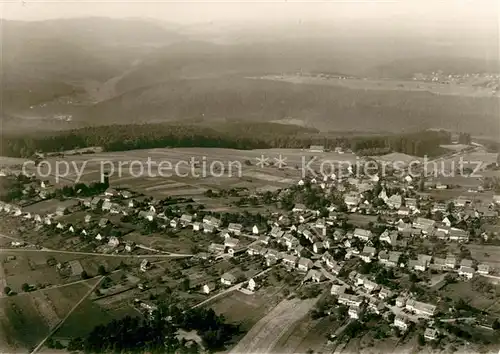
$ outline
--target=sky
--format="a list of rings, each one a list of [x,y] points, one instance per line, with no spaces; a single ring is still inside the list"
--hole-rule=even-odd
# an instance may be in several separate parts
[[[391,0],[336,1],[332,0],[320,1],[257,1],[211,1],[207,0],[189,1],[152,1],[140,0],[128,1],[124,0],[98,1],[77,0],[73,1],[61,0],[57,1],[51,0],[4,0],[0,4],[0,16],[5,19],[29,20],[97,16],[118,18],[139,17],[151,18],[179,24],[192,24],[212,22],[237,23],[249,23],[262,22],[275,23],[291,21],[327,21],[338,20],[361,21],[367,20],[409,23],[424,26],[450,26],[474,28],[498,23],[500,0]]]

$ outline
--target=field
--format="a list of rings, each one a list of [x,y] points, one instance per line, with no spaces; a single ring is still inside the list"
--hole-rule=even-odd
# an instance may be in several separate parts
[[[336,86],[352,89],[374,90],[393,91],[414,91],[429,92],[438,95],[447,95],[471,97],[495,97],[491,89],[483,87],[471,85],[449,84],[443,84],[435,82],[430,83],[428,82],[403,80],[387,79],[333,78],[319,77],[303,75],[297,76],[270,76],[261,77],[256,79],[279,81],[297,84]]]
[[[247,331],[249,330],[277,304],[281,298],[280,292],[280,288],[266,287],[265,289],[261,289],[250,296],[239,291],[235,291],[225,297],[210,305],[218,314],[223,314],[228,321],[242,324],[242,328]]]
[[[284,300],[256,324],[251,329],[232,351],[234,353],[267,353],[275,351],[275,347],[282,336],[288,332],[296,322],[302,319],[312,308],[319,298],[304,300],[295,299],[289,300]]]
[[[0,338],[4,338],[0,343],[0,349],[4,352],[10,352],[14,350],[21,350],[35,346],[70,310],[89,289],[95,280],[90,280],[84,283],[74,284],[66,287],[37,291],[30,293],[24,293],[9,297],[0,298],[0,317],[1,327]]]

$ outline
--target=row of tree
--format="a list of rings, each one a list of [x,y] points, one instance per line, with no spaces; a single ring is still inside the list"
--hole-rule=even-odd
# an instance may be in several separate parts
[[[369,136],[343,136],[328,134],[323,134],[307,128],[269,123],[230,123],[210,126],[202,125],[176,124],[165,124],[119,125],[88,127],[66,131],[51,132],[20,136],[12,135],[4,135],[1,143],[2,155],[17,157],[30,157],[37,153],[57,152],[98,146],[107,151],[124,151],[128,150],[173,147],[193,147],[246,149],[269,148],[307,148],[311,145],[322,145],[330,149],[337,147],[348,148],[365,155],[384,153],[394,151],[420,156],[437,154],[441,151],[439,145],[451,142],[450,134],[443,131],[425,131],[401,135]]]

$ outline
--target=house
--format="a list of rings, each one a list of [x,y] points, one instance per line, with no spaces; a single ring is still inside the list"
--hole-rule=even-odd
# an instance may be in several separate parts
[[[194,222],[192,226],[193,226],[193,230],[196,231],[200,231],[202,228],[202,223],[200,222]]]
[[[382,242],[385,242],[393,246],[396,245],[398,234],[396,231],[392,231],[386,230],[379,236],[379,240]]]
[[[224,240],[224,246],[226,247],[235,248],[239,243],[239,239],[234,238],[230,237],[229,237]]]
[[[400,297],[397,297],[395,301],[395,305],[400,308],[404,307],[406,304],[406,298],[402,296],[398,296]]]
[[[360,307],[363,302],[363,297],[356,295],[341,293],[338,297],[338,303],[341,304],[348,306],[353,306]]]
[[[111,207],[112,207],[112,203],[110,201],[106,200],[102,203],[101,208],[101,210],[106,211],[110,211]]]
[[[136,246],[134,242],[127,241],[125,245],[125,251],[130,252],[132,252],[135,248]]]
[[[221,244],[213,243],[211,243],[208,248],[208,251],[212,253],[224,253],[225,249],[225,245]]]
[[[298,262],[298,266],[297,267],[299,271],[307,272],[313,266],[313,262],[309,259],[301,256]]]
[[[120,195],[125,199],[128,199],[132,197],[132,193],[126,190],[122,190],[124,191],[120,191]]]
[[[478,273],[482,275],[488,275],[490,271],[490,266],[487,264],[479,264],[477,270]]]
[[[59,222],[58,224],[57,222],[56,228],[62,230],[64,228],[63,224]]]
[[[355,228],[353,236],[357,238],[358,238],[363,241],[368,241],[372,236],[372,232],[369,230],[362,229],[360,228]]]
[[[416,198],[405,198],[405,206],[411,210],[413,211],[414,210],[418,209],[418,205],[417,200]]]
[[[294,212],[298,213],[307,211],[307,209],[305,205],[303,204],[295,204],[292,210],[292,212]]]
[[[450,255],[448,256],[447,256],[444,263],[444,267],[450,270],[454,270],[457,264],[457,261],[455,256]]]
[[[428,327],[425,331],[424,334],[424,338],[428,340],[432,341],[437,339],[439,333],[437,329],[432,328]]]
[[[370,297],[369,300],[368,307],[369,311],[370,311],[376,314],[381,314],[385,307],[385,304],[381,301],[378,299],[374,297]]]
[[[438,257],[433,257],[433,261],[432,264],[428,265],[431,270],[435,270],[440,271],[445,270],[446,266],[446,259]]]
[[[469,239],[469,232],[467,231],[452,227],[450,230],[449,235],[449,239],[452,241],[463,242],[467,242]]]
[[[349,194],[344,196],[344,202],[348,208],[352,208],[357,206],[360,204],[360,200],[359,196],[355,195],[349,195]]]
[[[347,286],[343,285],[332,284],[331,290],[330,291],[331,295],[333,295],[337,296],[345,293],[346,287]]]
[[[228,226],[228,231],[236,235],[240,235],[243,228],[241,224],[234,223],[230,223]]]
[[[138,212],[138,217],[145,219],[151,222],[154,218],[156,215],[155,213],[150,210],[144,211],[146,210],[142,210]]]
[[[86,223],[89,223],[90,222],[92,217],[90,216],[92,215],[87,214],[84,219],[85,224]]]
[[[315,242],[313,245],[313,252],[317,254],[321,253],[323,251],[324,247],[323,242]]]
[[[237,278],[235,275],[230,272],[225,272],[221,277],[221,283],[225,285],[230,286],[236,283],[238,279]]]
[[[266,260],[266,264],[268,267],[274,265],[278,260],[282,258],[280,253],[278,251],[271,249],[269,249],[264,256]]]
[[[35,214],[33,217],[34,222],[41,223],[42,221],[42,219],[40,215],[39,214]]]
[[[395,294],[390,290],[388,288],[382,287],[379,292],[378,297],[383,300],[390,298]]]
[[[183,227],[185,227],[190,224],[192,223],[192,219],[193,219],[192,215],[186,214],[182,214],[180,218],[180,222]]]
[[[282,237],[282,232],[283,232],[279,226],[273,226],[269,234],[271,237],[276,238]]]
[[[260,234],[260,231],[257,225],[254,225],[252,228],[252,232],[255,236],[256,235]]]
[[[95,238],[96,240],[101,241],[105,238],[99,233],[95,236]]]
[[[174,219],[170,220],[170,227],[175,228],[177,228],[179,224],[179,219],[177,218],[172,218]]]
[[[413,299],[409,299],[406,303],[405,308],[409,311],[413,312],[418,315],[420,316],[429,317],[433,316],[436,310],[436,306],[431,304],[420,302]]]
[[[143,259],[140,264],[140,270],[143,272],[145,272],[151,268],[151,264],[150,263],[147,259]]]
[[[410,210],[409,208],[405,207],[400,207],[397,212],[398,215],[403,216],[409,216],[411,211]]]
[[[311,278],[313,282],[319,283],[325,279],[325,275],[319,270],[311,269],[306,277],[307,278]]]
[[[379,289],[380,287],[380,285],[379,285],[373,281],[370,280],[370,279],[363,277],[361,279],[363,287],[363,288],[370,293],[375,291]]]
[[[248,282],[247,289],[253,292],[254,291],[256,290],[257,285],[254,279],[252,277]]]
[[[115,248],[116,247],[120,244],[120,242],[118,238],[114,236],[111,236],[108,241],[108,245],[111,247]]]
[[[473,261],[469,259],[462,259],[460,263],[460,267],[473,267]]]
[[[109,188],[105,190],[104,195],[109,197],[118,195],[118,192],[115,190],[117,189]]]
[[[250,245],[249,245],[247,250],[247,254],[252,255],[250,256],[260,255],[262,254],[265,248],[262,245],[258,244],[252,244]]]
[[[310,230],[306,229],[304,230],[303,230],[302,234],[308,241],[312,243],[313,242],[315,238],[313,234]]]
[[[91,200],[90,205],[91,209],[97,209],[99,206],[103,201],[102,199],[98,197],[95,197]]]
[[[401,208],[402,204],[402,199],[401,195],[395,194],[390,197],[385,201],[388,206],[393,209],[397,209]]]
[[[221,225],[221,221],[218,219],[212,216],[205,216],[203,219],[203,224],[210,226],[214,228],[219,228]]]
[[[263,235],[259,237],[258,242],[259,242],[265,245],[268,245],[270,240],[270,237],[265,235]]]
[[[368,246],[364,246],[363,250],[360,255],[360,258],[366,263],[370,263],[372,259],[375,255],[376,254],[376,250],[374,247]]]
[[[408,330],[409,322],[406,316],[399,314],[395,316],[394,320],[393,325],[399,329],[404,332]]]
[[[74,227],[71,225],[70,225],[68,229],[68,231],[74,233],[75,231]]]
[[[202,224],[203,232],[206,233],[214,233],[216,230],[216,228],[212,225],[204,223]]]
[[[285,255],[282,261],[285,266],[289,268],[295,268],[295,267],[297,263],[298,257],[293,255]]]
[[[203,285],[202,288],[202,293],[209,295],[207,294],[209,294],[216,289],[216,287],[215,283],[211,282],[208,283]]]
[[[395,267],[399,266],[399,261],[401,257],[402,253],[403,252],[394,251],[390,251],[389,254],[389,258],[387,262],[386,261],[386,265],[391,267]]]
[[[102,228],[108,225],[109,221],[107,218],[101,218],[98,224],[98,226]]]
[[[433,220],[420,217],[418,217],[413,223],[413,227],[423,230],[427,230],[434,227],[436,222]]]
[[[324,146],[320,145],[311,145],[309,149],[309,152],[323,153],[325,150]]]
[[[46,216],[44,219],[44,224],[49,225],[53,224],[52,223],[52,220],[50,216]]]
[[[472,279],[475,271],[472,267],[461,266],[458,271],[458,274],[468,279]]]
[[[348,314],[351,319],[358,319],[361,317],[362,313],[362,308],[360,307],[354,306],[350,306],[348,310]]]

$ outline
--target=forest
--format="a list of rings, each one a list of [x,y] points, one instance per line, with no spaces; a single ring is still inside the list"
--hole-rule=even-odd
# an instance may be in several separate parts
[[[176,305],[169,305],[160,303],[158,307],[148,319],[142,320],[138,318],[126,317],[119,320],[114,320],[106,325],[96,326],[93,331],[83,338],[73,338],[69,343],[67,349],[71,351],[78,351],[82,350],[87,353],[112,353],[135,352],[164,353],[198,353],[200,348],[197,343],[188,342],[177,337],[178,328],[188,331],[196,331],[201,338],[203,347],[210,351],[221,350],[232,337],[240,332],[239,326],[226,323],[224,317],[216,315],[212,309],[191,309],[184,311]]]
[[[65,131],[45,132],[29,135],[4,135],[1,144],[1,154],[5,156],[31,158],[37,153],[60,152],[67,150],[100,146],[105,151],[124,151],[138,149],[186,147],[225,148],[240,149],[289,148],[307,148],[311,145],[322,145],[327,149],[338,147],[352,150],[361,155],[379,155],[391,152],[399,152],[419,156],[434,156],[442,153],[440,145],[451,143],[451,134],[445,131],[424,131],[401,134],[395,134],[360,136],[338,133],[321,133],[314,129],[274,123],[239,123],[212,124],[211,125],[178,123],[162,124],[118,125],[88,127]]]

